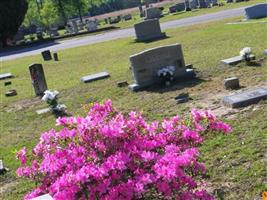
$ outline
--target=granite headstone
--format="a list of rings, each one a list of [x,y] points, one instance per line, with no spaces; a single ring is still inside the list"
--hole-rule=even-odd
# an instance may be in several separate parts
[[[149,49],[134,55],[130,56],[129,60],[130,60],[132,70],[135,81],[135,83],[129,86],[129,89],[133,91],[137,91],[143,88],[160,82],[160,78],[158,76],[157,72],[161,69],[168,66],[174,66],[175,71],[174,72],[174,78],[177,79],[182,78],[186,76],[187,72],[185,65],[184,58],[181,45],[179,44],[173,44],[175,45],[170,45]]]
[[[166,37],[166,34],[161,32],[160,24],[158,19],[152,19],[150,20],[146,20],[142,22],[135,24],[134,25],[135,32],[136,36],[136,41],[149,41],[157,39]]]
[[[252,104],[258,103],[259,101],[267,99],[267,89],[265,88],[260,88],[256,89],[250,90],[224,97],[223,102],[225,105],[233,108],[237,108],[244,107],[248,106]]]
[[[151,7],[146,9],[145,10],[145,19],[150,20],[148,19],[153,19],[157,18],[157,19],[161,17],[162,13],[162,12],[159,8],[155,7]]]
[[[246,8],[245,9],[245,14],[247,19],[254,19],[267,17],[267,3],[261,3],[263,4],[259,4]]]
[[[44,61],[48,61],[52,59],[51,53],[50,50],[46,50],[42,52],[41,51],[42,56],[44,60]]]
[[[33,85],[36,96],[43,96],[44,93],[47,89],[47,85],[43,68],[44,67],[40,64],[33,64],[29,66],[30,73],[32,81],[32,85]]]

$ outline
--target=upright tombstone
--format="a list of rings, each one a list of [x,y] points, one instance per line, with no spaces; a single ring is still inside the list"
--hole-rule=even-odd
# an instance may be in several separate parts
[[[127,21],[132,19],[132,15],[131,14],[127,14],[123,16],[123,18],[126,22]]]
[[[174,13],[178,10],[176,10],[176,5],[172,5],[174,6],[169,7],[169,13]]]
[[[212,6],[218,6],[219,5],[217,0],[212,0]]]
[[[211,7],[212,5],[212,0],[206,0],[207,6],[207,7]]]
[[[72,22],[72,25],[74,33],[78,33],[79,31],[77,23],[74,19]]]
[[[174,71],[174,79],[184,78],[188,75],[184,60],[181,44],[175,44],[173,45],[168,45],[150,49],[134,55],[130,56],[129,60],[130,60],[132,70],[135,81],[135,83],[129,86],[129,89],[133,91],[137,91],[142,89],[148,86],[159,83],[161,81],[158,75],[158,71],[168,66],[173,66],[175,70]]]
[[[158,19],[153,19],[149,20],[146,20],[142,22],[135,24],[134,25],[135,32],[136,36],[136,41],[142,41],[140,42],[147,41],[155,40],[157,39],[166,37],[166,34],[161,32],[160,24]]]
[[[192,0],[190,3],[191,10],[192,9],[197,9],[199,6],[198,0]]]
[[[89,31],[93,31],[97,30],[97,23],[94,21],[88,21],[86,27],[87,25],[87,30]]]
[[[161,17],[162,15],[162,10],[158,9],[160,8],[155,7],[152,7],[145,9],[145,19],[147,20],[149,19],[153,19],[157,18],[157,19]]]
[[[247,19],[255,19],[260,18],[267,17],[267,3],[262,3],[264,4],[259,4],[246,8],[245,9],[245,15]]]
[[[144,12],[141,4],[138,8],[139,8],[140,16],[140,17],[144,17]]]
[[[41,51],[42,56],[44,60],[44,61],[48,61],[52,59],[51,53],[50,50],[46,50],[42,52]]]
[[[43,96],[44,93],[47,89],[47,85],[43,68],[44,67],[40,64],[33,64],[29,66],[30,73],[32,81],[32,84],[34,88],[36,96]]]
[[[185,11],[191,11],[190,3],[189,0],[185,0]]]
[[[186,10],[185,9],[185,3],[179,3],[175,5],[176,7],[176,11],[179,12]]]
[[[199,0],[199,8],[207,8],[208,6],[206,0]]]

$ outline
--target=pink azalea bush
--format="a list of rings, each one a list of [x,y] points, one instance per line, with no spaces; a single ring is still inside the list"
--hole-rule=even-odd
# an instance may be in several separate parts
[[[177,116],[167,119],[160,123],[156,121],[151,123],[145,122],[141,114],[134,112],[124,115],[113,108],[110,100],[102,104],[94,104],[86,117],[66,117],[57,119],[57,125],[63,128],[59,131],[51,130],[42,134],[38,143],[29,155],[25,147],[16,154],[22,165],[17,169],[17,176],[29,178],[39,183],[37,188],[27,195],[24,199],[30,199],[37,196],[48,193],[56,200],[88,199],[93,200],[99,199],[104,200],[157,199],[175,199],[179,200],[194,199],[214,199],[204,190],[198,190],[196,180],[206,173],[205,166],[197,160],[200,155],[197,147],[203,142],[203,134],[209,131],[220,131],[227,134],[232,130],[229,125],[217,120],[211,113],[192,110],[190,119],[184,120]]]

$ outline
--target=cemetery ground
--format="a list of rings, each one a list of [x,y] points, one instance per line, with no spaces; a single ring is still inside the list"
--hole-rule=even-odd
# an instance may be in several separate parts
[[[257,23],[228,25],[225,23],[236,21],[241,18],[234,18],[221,21],[169,30],[165,31],[169,38],[148,43],[135,43],[133,38],[121,39],[62,51],[58,52],[60,61],[56,62],[52,61],[43,62],[41,55],[28,57],[1,63],[1,73],[10,72],[14,75],[11,86],[4,86],[4,81],[0,81],[1,101],[0,105],[1,111],[0,156],[5,166],[11,170],[7,173],[0,176],[0,199],[20,199],[36,184],[15,178],[15,171],[19,164],[15,157],[15,151],[24,146],[29,148],[34,146],[39,138],[41,133],[55,127],[55,117],[51,114],[37,115],[35,110],[47,107],[43,101],[35,97],[31,83],[28,67],[31,63],[42,63],[44,68],[49,89],[57,89],[60,93],[60,102],[66,104],[69,112],[74,116],[85,115],[91,103],[111,99],[115,107],[126,112],[131,110],[142,111],[148,121],[158,120],[178,114],[182,115],[188,113],[191,108],[210,109],[216,114],[226,120],[234,129],[233,133],[227,136],[221,135],[206,135],[207,139],[201,148],[201,159],[208,167],[208,176],[204,178],[207,183],[206,189],[214,194],[217,199],[223,198],[228,199],[260,199],[262,192],[267,190],[267,127],[266,123],[267,115],[267,102],[263,101],[258,104],[242,109],[231,109],[224,107],[221,102],[223,97],[233,92],[225,90],[222,83],[224,78],[235,76],[239,77],[241,85],[244,89],[267,86],[267,62],[261,66],[248,66],[245,62],[232,67],[220,66],[220,60],[237,55],[243,47],[250,46],[257,58],[264,58],[263,50],[267,48],[267,37],[266,24]],[[179,42],[182,46],[186,63],[192,63],[198,73],[198,80],[177,83],[169,87],[152,88],[138,93],[130,92],[127,87],[119,88],[115,83],[125,80],[131,84],[133,80],[128,59],[131,55],[150,48]],[[111,74],[110,78],[85,84],[79,81],[82,76],[107,70]],[[183,104],[176,104],[174,98],[182,92],[188,93],[193,100]],[[3,94],[9,87],[16,89],[19,95],[7,98]]]

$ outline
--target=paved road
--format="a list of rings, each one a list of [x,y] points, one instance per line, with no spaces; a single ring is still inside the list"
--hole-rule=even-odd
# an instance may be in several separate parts
[[[54,43],[52,42],[36,46],[14,51],[0,53],[0,59],[5,60],[10,60],[27,56],[33,55],[40,54],[40,52],[49,48],[52,51],[56,51],[64,49],[72,48],[86,45],[93,44],[116,39],[130,37],[135,35],[133,28],[117,30],[96,35],[88,36],[80,38],[65,40],[57,41]],[[240,7],[242,8],[231,9],[203,15],[197,16],[176,20],[166,22],[161,24],[161,27],[163,30],[173,28],[192,25],[202,23],[224,19],[243,15],[245,7]]]

